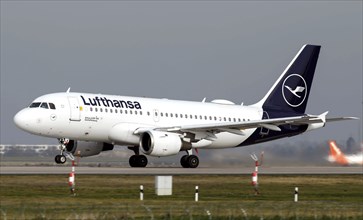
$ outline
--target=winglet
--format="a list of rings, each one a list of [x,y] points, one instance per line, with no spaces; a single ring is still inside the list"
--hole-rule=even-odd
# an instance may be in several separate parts
[[[322,120],[323,123],[326,123],[326,116],[328,113],[328,111],[327,111],[323,113],[318,116],[318,118]]]

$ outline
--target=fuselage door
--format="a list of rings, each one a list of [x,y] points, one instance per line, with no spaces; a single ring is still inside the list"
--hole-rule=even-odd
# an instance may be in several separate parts
[[[81,115],[79,103],[77,97],[68,97],[69,104],[70,108],[70,121],[81,121]]]

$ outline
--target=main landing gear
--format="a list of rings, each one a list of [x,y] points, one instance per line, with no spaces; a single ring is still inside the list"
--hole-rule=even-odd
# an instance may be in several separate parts
[[[147,157],[144,155],[140,155],[139,151],[139,147],[137,146],[133,146],[135,147],[128,147],[128,149],[133,150],[135,154],[136,155],[132,155],[129,159],[129,165],[132,167],[146,167],[148,163]]]
[[[58,164],[64,164],[66,161],[66,156],[63,154],[65,153],[64,150],[65,150],[68,143],[69,143],[69,139],[63,138],[59,139],[60,146],[59,144],[60,155],[56,155],[55,158],[55,162]]]
[[[197,156],[193,155],[192,154],[192,150],[189,150],[187,151],[188,155],[184,155],[181,159],[180,162],[183,168],[194,168],[198,167],[199,163],[199,158]]]

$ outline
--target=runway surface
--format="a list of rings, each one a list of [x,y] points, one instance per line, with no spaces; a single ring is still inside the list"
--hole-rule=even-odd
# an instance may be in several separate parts
[[[254,171],[254,167],[232,168],[203,168],[203,167],[194,169],[176,168],[155,168],[151,167],[143,168],[107,167],[76,167],[76,174],[90,174],[135,175],[222,175],[250,174]],[[259,174],[363,174],[363,167],[259,167]],[[71,167],[69,166],[22,166],[17,167],[13,166],[4,166],[0,167],[0,175],[7,174],[67,174],[71,171]]]

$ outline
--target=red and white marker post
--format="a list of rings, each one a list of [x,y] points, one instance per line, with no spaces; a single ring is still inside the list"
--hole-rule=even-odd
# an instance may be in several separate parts
[[[255,162],[255,170],[252,174],[252,181],[251,183],[254,188],[254,192],[256,196],[257,195],[260,194],[258,188],[258,167],[262,165],[263,160],[263,156],[264,152],[262,152],[261,155],[261,161],[259,164],[258,157],[254,154],[249,155],[251,156],[251,157]]]
[[[69,179],[68,183],[70,188],[71,193],[74,197],[76,195],[75,190],[75,162],[76,161],[72,160],[72,169],[69,175]]]

